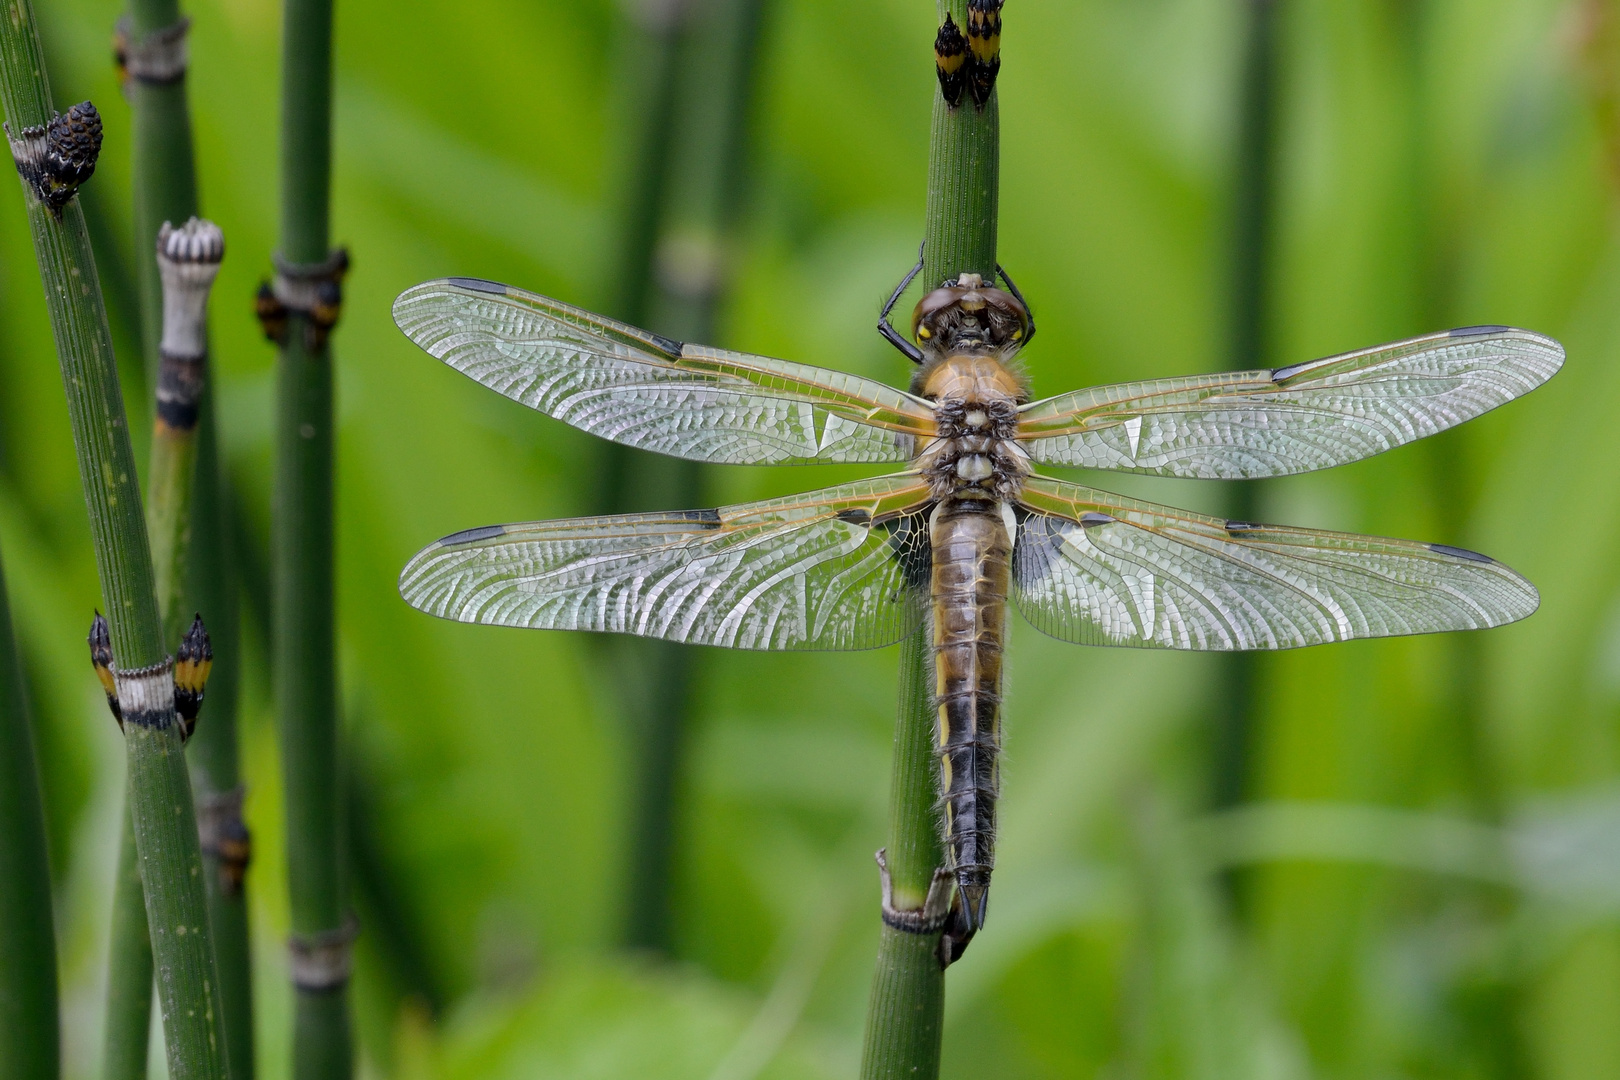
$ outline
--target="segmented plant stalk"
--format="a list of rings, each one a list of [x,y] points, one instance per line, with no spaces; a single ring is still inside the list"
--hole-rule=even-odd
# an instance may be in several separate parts
[[[981,107],[966,91],[953,106],[940,90],[935,92],[931,131],[922,286],[927,289],[970,272],[994,281],[999,187],[999,92],[992,90]],[[939,813],[930,625],[925,624],[903,644],[886,862],[892,893],[888,900],[896,912],[935,924],[925,903],[944,860]],[[938,928],[923,932],[897,927],[884,919],[868,1011],[861,1080],[938,1077],[945,991]],[[969,26],[968,0],[940,0],[937,11],[943,45],[952,26],[960,30]],[[979,9],[999,16],[1000,4],[974,0]]]
[[[288,0],[284,8],[282,83],[281,236],[274,287],[261,295],[260,313],[269,332],[280,340],[273,554],[275,687],[285,783],[291,926],[290,956],[295,995],[292,1072],[296,1080],[345,1080],[352,1072],[352,1048],[347,999],[351,932],[341,873],[333,548],[333,380],[327,334],[336,321],[343,260],[329,251],[330,127],[332,12],[331,0]]]
[[[51,888],[42,805],[27,699],[9,611],[3,571],[0,567],[0,1048],[0,1080],[57,1080],[59,1073],[58,995]]]
[[[665,172],[651,233],[657,240],[643,255],[651,264],[641,272],[649,278],[645,326],[678,340],[708,342],[714,339],[716,313],[724,285],[726,241],[741,195],[746,123],[755,79],[758,34],[766,0],[715,0],[685,20],[671,44],[674,55],[662,135],[668,153],[655,164]],[[690,708],[694,653],[687,646],[655,640],[629,639],[615,642],[615,667],[635,680],[626,692],[634,767],[626,941],[633,947],[668,953],[671,946],[674,819]],[[701,500],[701,471],[695,463],[619,448],[614,511],[642,510],[698,504]]]
[[[128,753],[130,807],[152,941],[170,1074],[177,1080],[215,1080],[226,1075],[220,1026],[221,1011],[191,793],[174,703],[172,666],[162,635],[140,495],[106,316],[84,219],[73,192],[92,172],[100,144],[100,120],[87,102],[54,119],[31,3],[14,0],[0,24],[0,87],[12,150],[23,180],[29,220],[62,372],[101,586],[111,626],[110,651],[118,668],[116,683]]]
[[[207,890],[224,1011],[227,1055],[234,1080],[251,1080],[254,1068],[250,957],[239,861],[248,849],[245,828],[241,825],[236,725],[238,645],[236,597],[223,513],[211,394],[204,379],[194,406],[198,417],[193,430],[177,437],[160,422],[154,439],[148,501],[165,641],[175,642],[191,612],[203,613],[217,651],[207,721],[188,745],[192,782],[202,825]],[[132,110],[134,214],[145,367],[155,386],[163,364],[164,294],[158,260],[147,256],[164,222],[186,222],[198,213],[193,147],[185,76],[189,59],[188,24],[174,0],[132,0],[117,34],[125,93]],[[144,929],[131,829],[125,828],[115,893],[103,1077],[107,1080],[140,1080],[145,1074],[150,988],[150,945],[126,939],[125,933]],[[234,854],[220,860],[222,835]]]

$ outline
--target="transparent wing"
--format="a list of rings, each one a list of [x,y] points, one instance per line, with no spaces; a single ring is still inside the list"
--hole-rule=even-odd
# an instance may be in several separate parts
[[[393,309],[396,325],[426,351],[491,389],[580,429],[626,445],[699,461],[730,463],[907,462],[914,456],[917,437],[928,438],[936,431],[931,404],[881,383],[811,366],[677,342],[535,294],[479,279],[454,278],[417,285],[398,296]]]
[[[1019,438],[1034,460],[1046,464],[1134,471],[1193,478],[1252,478],[1305,472],[1358,460],[1457,425],[1532,390],[1551,377],[1563,363],[1564,351],[1556,341],[1533,332],[1503,327],[1469,327],[1269,371],[1238,372],[1099,387],[1034,402],[1021,409]]]
[[[785,498],[712,510],[614,516],[479,528],[447,537],[417,553],[401,572],[400,591],[406,602],[430,614],[466,622],[535,628],[619,632],[689,643],[753,649],[853,650],[892,645],[919,624],[928,574],[927,485],[914,474],[900,474]]]
[[[1491,627],[1525,618],[1539,606],[1538,592],[1523,577],[1483,555],[1442,545],[1209,518],[1037,476],[1027,483],[1012,565],[1019,609],[1035,627],[1057,638],[1078,643],[1199,650],[1283,649],[1343,640]]]

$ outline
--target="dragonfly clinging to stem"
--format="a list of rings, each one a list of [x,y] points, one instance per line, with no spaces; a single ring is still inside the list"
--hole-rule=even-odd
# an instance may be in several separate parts
[[[704,462],[768,464],[847,462],[904,465],[904,471],[799,495],[714,509],[618,515],[468,529],[428,545],[404,567],[399,588],[408,603],[437,616],[480,624],[627,633],[681,642],[763,650],[851,650],[891,646],[926,623],[931,626],[944,839],[956,891],[943,959],[953,959],[985,920],[995,841],[1002,661],[1009,599],[1038,630],[1072,643],[1196,650],[1284,649],[1353,639],[1499,626],[1531,615],[1540,599],[1530,582],[1490,557],[1452,546],[1207,517],[1038,475],[1034,466],[1080,466],[1175,477],[1241,479],[1295,474],[1355,461],[1455,426],[1536,388],[1560,368],[1564,350],[1545,335],[1501,326],[1468,327],[1280,368],[1100,386],[1034,401],[1013,359],[1035,330],[1028,306],[1003,271],[1004,290],[970,273],[930,289],[914,309],[909,340],[888,319],[910,276],[884,308],[884,334],[918,365],[909,389],[798,363],[678,342],[533,293],[478,279],[450,278],[409,288],[393,306],[399,328],[431,354],[486,386],[570,425],[629,446]]]

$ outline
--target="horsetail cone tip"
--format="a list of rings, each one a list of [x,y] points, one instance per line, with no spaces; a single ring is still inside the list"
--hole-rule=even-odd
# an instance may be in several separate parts
[[[223,233],[212,221],[192,217],[181,227],[165,221],[156,237],[156,256],[162,281],[163,317],[160,353],[164,359],[185,362],[200,360],[207,352],[206,318],[209,295],[225,252]],[[186,385],[169,386],[169,397],[177,396],[192,412],[203,387],[200,372],[190,379],[177,371],[173,380]],[[160,385],[160,408],[165,396],[164,388]],[[190,428],[189,422],[177,426]]]
[[[41,202],[59,219],[62,208],[94,173],[103,137],[101,117],[91,102],[84,101],[53,117],[46,125],[26,128],[17,133],[7,132],[14,161],[19,172]]]
[[[160,228],[155,244],[160,258],[177,263],[212,265],[216,266],[222,261],[225,251],[223,233],[219,226],[211,221],[192,216],[184,225],[177,227],[166,220]]]

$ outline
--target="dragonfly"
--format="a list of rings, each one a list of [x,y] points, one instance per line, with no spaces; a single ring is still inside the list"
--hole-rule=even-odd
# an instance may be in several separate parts
[[[576,428],[627,446],[702,462],[736,464],[858,463],[902,466],[901,471],[793,496],[723,507],[484,526],[444,536],[405,565],[399,588],[407,603],[438,617],[487,625],[608,632],[751,650],[863,650],[891,645],[926,626],[931,640],[940,801],[954,958],[984,923],[994,859],[1003,659],[1009,602],[1039,631],[1076,644],[1190,650],[1286,649],[1355,639],[1494,627],[1528,617],[1540,603],[1534,586],[1503,563],[1461,547],[1204,516],[1038,474],[1036,466],[1077,467],[1174,477],[1232,480],[1291,475],[1359,460],[1458,425],[1536,388],[1561,368],[1564,349],[1546,335],[1502,326],[1473,326],[1277,368],[1099,386],[1034,401],[1016,358],[1037,330],[1027,302],[999,265],[1000,282],[966,273],[928,290],[913,310],[910,339],[893,328],[891,314],[920,262],[885,305],[878,327],[916,366],[907,390],[840,371],[670,339],[540,295],[478,278],[443,278],[404,291],[392,309],[398,327],[424,350],[487,387]]]

